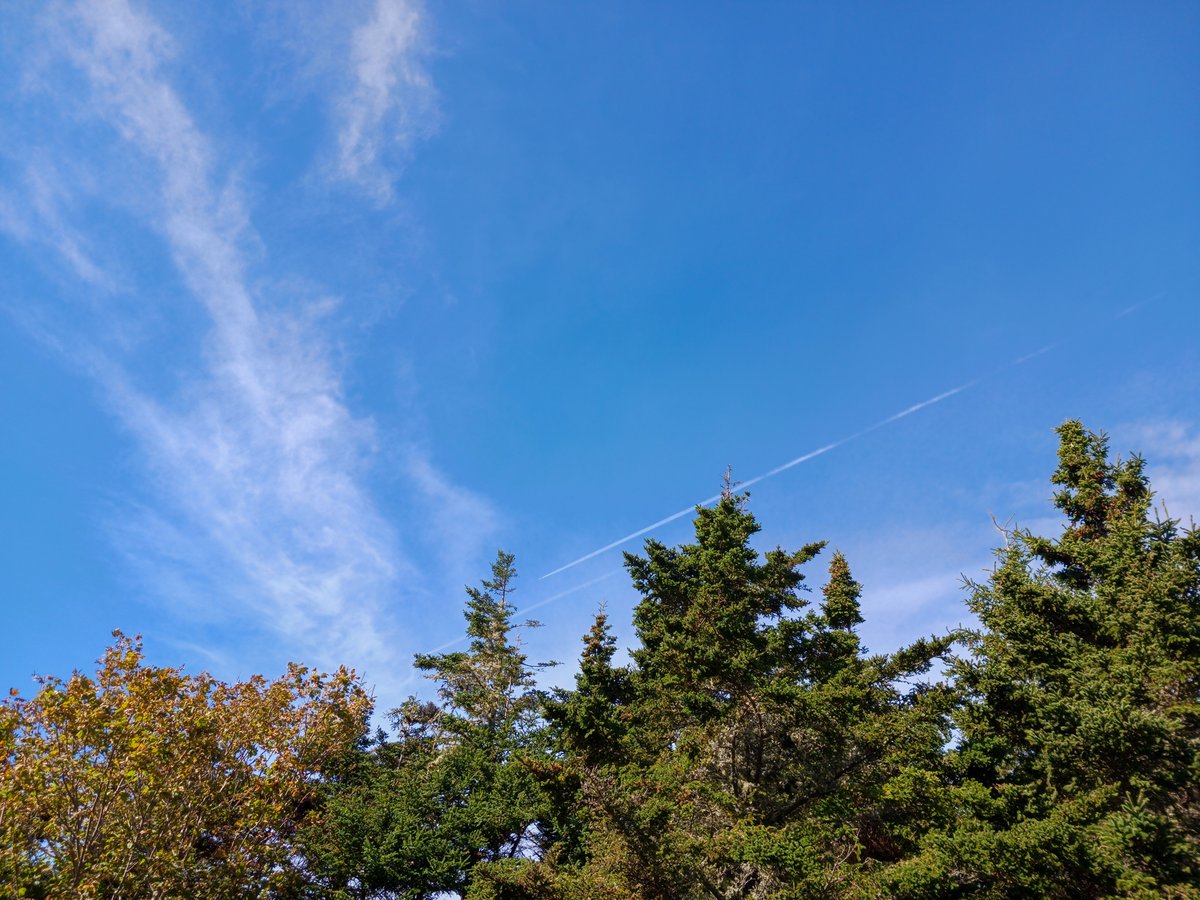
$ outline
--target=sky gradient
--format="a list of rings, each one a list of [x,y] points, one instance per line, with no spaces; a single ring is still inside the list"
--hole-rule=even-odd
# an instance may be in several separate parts
[[[619,556],[648,535],[669,543],[688,539],[690,506],[715,494],[726,466],[750,488],[764,547],[829,540],[864,582],[864,641],[875,651],[964,622],[962,579],[982,574],[1004,523],[1049,528],[1056,425],[1072,416],[1111,434],[1116,452],[1142,451],[1170,515],[1200,515],[1200,9],[1194,4],[828,4],[408,2],[178,4],[100,1],[5,5],[0,23],[0,459],[5,501],[0,507],[0,683],[31,690],[30,675],[89,667],[116,628],[145,635],[151,659],[231,677],[278,672],[289,658],[363,670],[385,708],[420,689],[410,658],[460,638],[463,584],[480,580],[498,547],[517,554],[518,603],[546,625],[525,637],[531,658],[566,661],[550,678],[565,681],[594,611],[603,601],[626,646],[633,595]]]

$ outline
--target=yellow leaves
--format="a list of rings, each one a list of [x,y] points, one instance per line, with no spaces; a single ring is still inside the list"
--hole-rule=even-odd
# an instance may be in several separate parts
[[[225,684],[204,673],[190,676],[179,669],[145,666],[140,640],[117,633],[93,680],[78,673],[65,681],[47,677],[31,700],[6,699],[0,707],[0,877],[56,895],[149,895],[153,891],[179,896],[258,895],[273,880],[290,876],[294,853],[287,840],[306,814],[325,765],[354,746],[372,705],[355,676],[343,669],[328,677],[296,665],[275,682],[256,676],[243,683]]]

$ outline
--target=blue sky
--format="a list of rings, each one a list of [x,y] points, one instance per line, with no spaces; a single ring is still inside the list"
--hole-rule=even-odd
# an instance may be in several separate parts
[[[460,637],[462,585],[482,578],[498,546],[518,554],[519,602],[546,624],[525,638],[532,658],[569,661],[601,601],[627,644],[632,595],[615,547],[545,579],[540,577],[714,494],[726,465],[746,482],[824,446],[831,449],[750,486],[764,547],[825,539],[844,551],[865,588],[865,642],[878,651],[963,621],[961,576],[979,577],[999,536],[991,519],[1052,529],[1048,499],[1057,424],[1071,416],[1111,433],[1115,450],[1142,450],[1171,515],[1200,514],[1200,96],[1200,9],[1193,4],[418,3],[400,0],[183,4],[114,1],[7,5],[0,14],[0,467],[4,488],[0,517],[0,682],[30,690],[30,675],[88,667],[116,628],[145,634],[151,658],[232,677],[279,671],[288,658],[363,669],[385,707],[417,689],[410,658]],[[667,543],[688,538],[686,515],[652,532]]]

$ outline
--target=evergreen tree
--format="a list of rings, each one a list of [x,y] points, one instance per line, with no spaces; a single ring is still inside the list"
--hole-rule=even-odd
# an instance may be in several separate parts
[[[627,565],[643,598],[634,615],[639,640],[629,669],[614,669],[601,622],[589,638],[576,690],[555,712],[588,822],[582,866],[557,874],[556,888],[542,896],[689,898],[829,896],[862,885],[915,844],[912,782],[916,771],[931,780],[945,738],[945,690],[925,686],[901,691],[897,682],[925,671],[949,641],[925,641],[897,656],[864,658],[853,630],[859,621],[858,588],[842,555],[835,555],[821,611],[806,613],[800,568],[823,547],[815,543],[789,553],[777,548],[761,557],[749,544],[759,527],[741,497],[727,490],[715,508],[697,510],[696,543],[673,549],[648,540],[645,557],[627,555]]]
[[[330,802],[321,827],[310,830],[308,853],[313,866],[324,873],[334,896],[428,898],[447,893],[475,896],[494,895],[484,871],[497,868],[502,876],[538,853],[543,837],[538,825],[547,804],[526,757],[538,752],[541,728],[533,670],[514,638],[513,555],[500,552],[481,588],[469,588],[465,612],[469,645],[466,651],[416,656],[415,666],[437,682],[441,704],[422,703],[412,698],[392,715],[398,739],[379,735]]]
[[[558,701],[548,705],[548,716],[558,727],[560,745],[570,754],[586,765],[596,765],[611,760],[627,728],[626,708],[630,695],[629,673],[627,668],[613,666],[616,644],[607,620],[607,616],[602,610],[595,618],[593,626],[584,638],[584,646],[575,691],[558,691]]]
[[[535,727],[539,702],[534,690],[533,671],[513,637],[515,609],[510,600],[516,574],[513,555],[500,551],[492,567],[492,578],[483,581],[480,588],[467,587],[468,599],[464,613],[470,643],[467,651],[430,655],[418,654],[414,665],[439,684],[439,692],[448,712],[443,724],[449,731],[484,747],[495,746],[501,755],[508,754]]]
[[[959,821],[928,838],[926,850],[895,884],[899,893],[917,896],[1039,897],[1200,896],[1200,533],[1181,530],[1176,521],[1151,517],[1152,496],[1140,457],[1110,462],[1106,438],[1072,420],[1062,425],[1054,502],[1067,521],[1056,540],[1021,531],[1010,533],[989,581],[974,586],[970,604],[983,626],[971,639],[972,653],[954,668],[966,700],[957,721],[964,740],[951,759],[956,782],[952,794]]]

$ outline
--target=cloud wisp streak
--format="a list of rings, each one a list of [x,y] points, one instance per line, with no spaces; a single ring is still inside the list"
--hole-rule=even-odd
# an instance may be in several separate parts
[[[133,151],[151,160],[159,176],[159,227],[190,292],[207,310],[212,329],[206,350],[206,369],[184,384],[182,402],[165,403],[139,390],[116,365],[98,370],[122,418],[138,438],[159,477],[159,485],[180,512],[187,531],[203,533],[245,588],[230,591],[235,602],[248,603],[272,628],[311,649],[327,638],[333,648],[371,665],[385,660],[379,602],[397,567],[387,528],[355,476],[371,428],[353,417],[340,398],[341,386],[316,329],[299,317],[262,315],[248,286],[240,244],[248,229],[248,216],[235,189],[215,184],[212,147],[160,70],[171,49],[170,37],[123,2],[81,5],[68,51],[90,81],[103,112]]]
[[[21,197],[6,191],[0,192],[0,230],[27,247],[43,246],[52,249],[79,279],[101,294],[115,290],[115,280],[95,260],[94,254],[86,247],[86,238],[68,223],[63,207],[70,204],[61,177],[49,160],[24,160]]]
[[[433,87],[421,62],[426,40],[423,8],[414,0],[376,0],[370,17],[355,30],[351,39],[351,86],[335,106],[339,121],[337,171],[342,178],[363,185],[380,203],[391,198],[393,176],[384,161],[385,150],[404,152],[414,141],[429,130],[433,107]]]
[[[353,414],[346,402],[327,316],[334,302],[298,303],[286,296],[266,296],[249,273],[250,261],[262,252],[243,194],[234,180],[221,177],[216,142],[201,128],[167,73],[178,49],[170,33],[125,0],[57,6],[45,21],[56,59],[66,62],[90,94],[81,116],[116,137],[115,156],[150,189],[131,206],[159,238],[184,286],[177,313],[204,323],[199,362],[176,373],[177,383],[168,388],[138,377],[123,349],[88,333],[73,335],[71,355],[101,383],[115,412],[134,438],[148,466],[155,502],[118,514],[116,542],[162,597],[208,620],[244,622],[287,641],[287,653],[304,653],[323,666],[349,660],[377,676],[395,668],[396,625],[387,608],[399,580],[420,581],[366,487],[366,470],[376,442],[372,423]],[[387,137],[379,132],[406,84],[428,85],[403,60],[418,32],[415,6],[378,0],[374,25],[382,29],[355,35],[357,90],[345,106],[344,158],[358,176],[374,163]],[[408,475],[421,502],[451,519],[459,513],[488,524],[495,519],[485,501],[448,482],[425,457],[414,455]],[[30,214],[56,226],[51,241],[84,283],[104,277],[85,257],[73,230],[60,216],[63,189],[44,175],[34,186],[47,203]]]
[[[766,472],[739,483],[739,487],[749,487],[834,450],[886,426],[965,391],[990,378],[1044,354],[1055,348],[1059,344],[1053,343],[1016,358],[988,373],[956,386],[886,417],[860,430],[788,461]],[[670,523],[693,513],[698,506],[707,506],[718,501],[721,495],[716,494],[609,543],[553,570],[539,577],[545,579],[557,575]]]
[[[1200,520],[1200,433],[1184,422],[1168,420],[1147,423],[1121,429],[1121,433],[1145,454],[1149,476],[1157,504],[1165,514],[1180,520],[1184,527],[1195,527]]]

